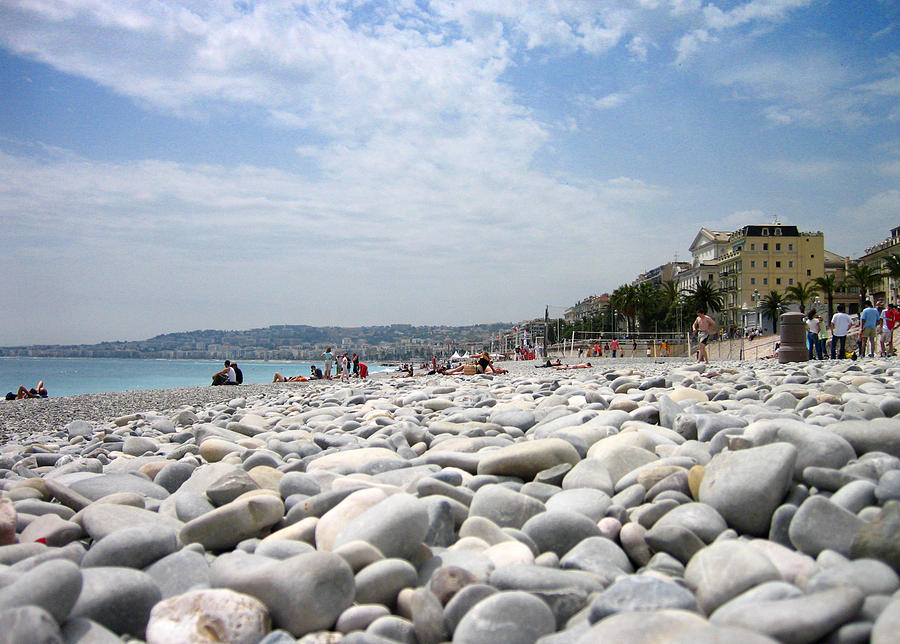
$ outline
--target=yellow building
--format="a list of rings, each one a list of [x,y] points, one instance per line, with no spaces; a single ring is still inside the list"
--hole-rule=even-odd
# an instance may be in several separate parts
[[[720,323],[723,328],[761,325],[758,316],[758,302],[772,291],[782,293],[790,286],[807,282],[824,275],[824,234],[820,232],[800,232],[796,226],[776,224],[762,225],[748,225],[730,234],[728,240],[729,250],[716,259],[718,285],[724,296],[724,307],[720,315]]]
[[[870,294],[874,301],[879,298],[884,300],[885,304],[898,302],[898,281],[885,273],[884,258],[893,255],[900,255],[900,226],[890,230],[890,237],[868,248],[859,260],[860,263],[871,265],[883,274],[881,285]]]

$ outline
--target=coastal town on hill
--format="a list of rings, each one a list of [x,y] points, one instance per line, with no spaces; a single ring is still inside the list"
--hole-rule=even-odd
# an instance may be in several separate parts
[[[799,231],[798,227],[778,223],[747,225],[730,233],[701,227],[688,248],[691,261],[671,261],[642,272],[630,283],[602,295],[590,295],[563,310],[520,321],[462,326],[416,326],[404,324],[354,327],[317,327],[302,325],[278,325],[241,331],[201,330],[162,334],[146,340],[104,342],[97,344],[0,347],[0,356],[114,358],[284,360],[317,359],[328,346],[357,352],[373,361],[397,361],[449,356],[456,351],[490,350],[509,355],[520,345],[555,348],[589,346],[596,341],[624,336],[657,345],[661,338],[677,345],[685,336],[699,307],[711,313],[726,337],[765,336],[776,331],[774,322],[784,311],[814,308],[829,318],[840,303],[852,315],[858,313],[865,297],[896,303],[900,271],[900,226],[891,229],[888,237],[872,244],[860,257],[843,256],[827,249],[824,233]]]

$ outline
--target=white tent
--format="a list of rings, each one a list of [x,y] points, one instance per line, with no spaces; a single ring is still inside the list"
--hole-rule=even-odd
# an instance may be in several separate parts
[[[454,352],[454,353],[450,358],[451,361],[458,361],[462,359],[458,352]]]

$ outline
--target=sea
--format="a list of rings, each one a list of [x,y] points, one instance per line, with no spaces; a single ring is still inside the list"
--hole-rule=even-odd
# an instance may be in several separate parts
[[[8,391],[16,392],[20,384],[30,389],[42,380],[51,397],[82,394],[185,387],[210,385],[213,374],[223,369],[223,361],[207,360],[119,359],[0,357],[0,398]],[[288,377],[299,375],[309,376],[311,362],[255,361],[238,361],[246,384],[271,382],[276,371]],[[367,363],[370,373],[394,368]],[[320,360],[316,365],[321,369],[324,365]]]

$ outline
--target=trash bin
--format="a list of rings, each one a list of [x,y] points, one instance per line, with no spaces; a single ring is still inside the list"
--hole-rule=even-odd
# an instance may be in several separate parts
[[[778,356],[779,363],[807,361],[809,353],[806,340],[807,334],[804,314],[797,312],[789,312],[781,315],[780,346]]]

